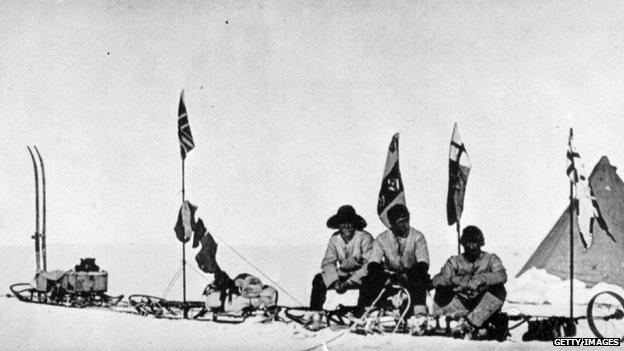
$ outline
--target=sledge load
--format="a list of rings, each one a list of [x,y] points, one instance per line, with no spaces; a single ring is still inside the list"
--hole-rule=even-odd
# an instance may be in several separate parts
[[[264,313],[272,313],[276,311],[278,299],[278,293],[275,288],[263,284],[259,278],[246,273],[240,274],[232,280],[224,271],[219,271],[215,276],[215,280],[207,286],[203,294],[205,301],[189,301],[185,302],[173,301],[147,295],[131,295],[128,299],[131,307],[135,309],[137,313],[144,316],[151,315],[158,318],[179,319],[187,315],[196,320],[208,320],[227,323],[240,323],[257,311]]]
[[[124,295],[114,296],[106,295],[108,284],[108,273],[95,265],[94,258],[84,258],[73,270],[65,271],[60,270],[48,271],[40,271],[36,273],[34,287],[29,283],[23,283],[13,284],[10,288],[12,292],[20,301],[58,305],[69,307],[85,307],[89,306],[108,307],[117,305],[122,299]]]
[[[529,321],[529,329],[522,340],[549,340],[562,336],[575,336],[578,319],[587,319],[596,337],[616,337],[624,340],[624,334],[610,325],[624,322],[624,299],[613,292],[601,292],[590,300],[585,317],[573,317],[572,309],[569,317],[560,316],[510,315],[501,310],[506,294],[504,287],[507,276],[499,256],[481,251],[484,241],[483,233],[475,226],[465,227],[460,239],[460,218],[463,210],[465,189],[471,165],[455,124],[449,156],[449,186],[447,198],[447,219],[449,225],[456,225],[458,238],[458,255],[450,257],[441,272],[432,279],[429,273],[429,256],[424,235],[410,226],[399,166],[398,134],[394,135],[390,144],[378,202],[378,215],[388,229],[374,239],[364,228],[367,222],[350,206],[344,206],[327,222],[329,228],[335,229],[320,273],[314,279],[310,307],[278,305],[278,289],[290,296],[282,287],[236,251],[231,249],[264,276],[270,284],[264,284],[260,278],[245,273],[230,277],[216,261],[217,244],[201,219],[195,219],[196,207],[185,198],[184,163],[187,155],[195,146],[191,132],[182,91],[178,113],[178,133],[182,163],[182,203],[174,229],[176,236],[182,244],[183,301],[142,294],[132,294],[123,302],[124,295],[108,296],[108,273],[97,265],[94,258],[83,258],[73,269],[48,271],[46,254],[46,192],[43,160],[37,148],[28,148],[33,164],[35,180],[35,242],[36,268],[34,282],[13,284],[10,288],[19,301],[80,308],[97,307],[119,312],[165,319],[185,319],[226,323],[241,323],[251,316],[260,317],[262,322],[294,322],[311,331],[317,331],[327,327],[347,329],[356,334],[406,333],[415,336],[433,335],[504,341],[512,328]],[[624,197],[624,185],[604,156],[590,176],[587,195],[590,205],[591,214],[603,232],[583,229],[582,242],[587,250],[579,255],[583,265],[577,273],[590,283],[595,279],[622,283],[622,224]],[[579,231],[574,211],[576,204],[572,203],[520,273],[533,266],[547,269],[558,275],[574,275],[565,269],[562,258],[567,256],[565,226]],[[201,300],[186,300],[186,244],[192,240],[192,248],[201,247],[195,258],[199,269],[215,277],[206,287]],[[323,306],[327,289],[339,292],[360,289],[357,304],[324,311]],[[571,185],[581,189],[583,176],[572,181]],[[569,160],[577,157],[570,145]],[[179,271],[174,277],[167,291],[179,277]],[[607,213],[606,221],[601,215],[600,209]],[[354,250],[354,241],[361,245]],[[571,251],[575,244],[569,241]]]
[[[34,280],[34,284],[26,283],[19,283],[11,285],[10,290],[20,301],[56,305],[61,305],[69,307],[85,307],[90,306],[109,307],[118,304],[124,295],[114,296],[106,295],[108,284],[108,273],[97,266],[94,258],[84,258],[74,269],[66,271],[61,270],[47,271],[46,234],[46,195],[44,163],[38,149],[34,146],[37,156],[36,160],[31,148],[27,147],[33,164],[35,185],[35,231],[33,237],[35,243],[36,269]]]

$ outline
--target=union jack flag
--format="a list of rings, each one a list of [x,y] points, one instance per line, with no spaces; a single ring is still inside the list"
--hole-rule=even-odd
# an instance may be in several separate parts
[[[585,167],[581,160],[580,155],[573,143],[573,132],[570,128],[567,156],[567,168],[566,172],[573,186],[574,191],[575,209],[581,242],[586,250],[591,247],[594,239],[594,234],[596,231],[596,224],[605,231],[609,237],[613,238],[601,213],[598,202],[595,195],[585,171]]]
[[[183,89],[180,96],[180,100],[178,114],[178,133],[180,144],[180,148],[181,156],[183,160],[186,158],[186,154],[191,151],[195,147],[188,119],[186,108],[184,102],[184,91]]]

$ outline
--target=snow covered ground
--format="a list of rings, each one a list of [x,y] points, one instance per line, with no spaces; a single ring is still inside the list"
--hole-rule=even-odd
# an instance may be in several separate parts
[[[557,314],[568,315],[570,281],[549,274],[544,270],[532,268],[524,273],[521,277],[512,280],[506,285],[508,292],[507,300],[510,304],[517,305],[547,305],[549,310]],[[585,309],[591,298],[600,292],[607,291],[612,291],[624,297],[624,289],[615,285],[604,283],[599,283],[590,288],[584,283],[574,278],[573,287],[574,299],[577,311],[584,313]]]
[[[327,329],[316,333],[308,332],[297,325],[280,323],[260,324],[252,320],[239,325],[220,324],[207,322],[160,320],[99,310],[75,309],[27,304],[12,299],[0,298],[0,319],[3,326],[0,330],[1,350],[231,350],[305,350],[326,343],[329,350],[407,350],[418,349],[441,350],[522,349],[552,349],[552,343],[538,342],[523,343],[517,341],[499,342],[475,342],[438,337],[413,337],[405,335],[383,335],[363,336]]]
[[[387,335],[363,336],[327,329],[315,333],[307,331],[294,323],[288,324],[277,322],[263,325],[252,319],[241,325],[229,325],[206,322],[161,320],[95,309],[75,309],[27,304],[6,296],[12,283],[30,281],[34,270],[34,254],[31,247],[17,247],[1,246],[0,261],[4,273],[0,276],[0,323],[0,349],[5,350],[215,350],[304,350],[316,347],[321,351],[323,341],[329,350],[355,350],[368,349],[379,350],[438,349],[451,350],[512,349],[549,349],[553,347],[551,342],[520,342],[521,337],[526,329],[526,324],[512,332],[512,340],[503,343],[467,341],[440,337],[413,337],[405,335]],[[96,257],[96,263],[109,272],[109,293],[114,294],[144,293],[160,296],[179,266],[180,250],[174,241],[173,245],[155,245],[101,246],[49,245],[48,264],[50,269],[69,269],[79,262],[79,257]],[[282,292],[280,303],[288,305],[307,304],[309,281],[318,268],[323,247],[300,251],[271,247],[259,248],[236,248],[290,294],[292,299]],[[234,274],[244,271],[258,273],[225,247],[220,247],[218,258],[222,266]],[[201,276],[189,267],[187,280],[189,300],[199,300],[201,291],[210,276]],[[529,287],[527,281],[509,283],[510,292]],[[585,322],[579,324],[579,336],[592,336]],[[173,299],[181,296],[179,280],[168,296]],[[332,295],[328,299],[329,304],[354,297]],[[530,277],[536,282],[549,279],[538,272]],[[193,254],[186,257],[194,268]],[[516,308],[524,305],[512,304],[504,308]],[[556,305],[526,305],[551,308]],[[577,309],[583,313],[583,306]]]

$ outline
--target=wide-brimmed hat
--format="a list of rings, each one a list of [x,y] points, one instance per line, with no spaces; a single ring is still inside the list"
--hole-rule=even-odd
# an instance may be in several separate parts
[[[366,220],[357,214],[352,206],[348,205],[344,205],[339,208],[336,214],[330,217],[327,222],[327,227],[334,229],[339,229],[339,225],[342,223],[349,223],[353,224],[356,229],[361,230],[367,226]]]

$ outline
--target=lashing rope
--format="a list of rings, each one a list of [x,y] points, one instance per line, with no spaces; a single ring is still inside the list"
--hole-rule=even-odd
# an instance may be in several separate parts
[[[272,283],[278,288],[281,290],[294,301],[300,305],[300,306],[304,306],[304,304],[299,301],[292,295],[271,278],[259,268],[247,259],[229,244],[224,240],[218,236],[214,234],[213,235],[222,242],[241,258],[243,260],[255,269]]]
[[[171,280],[168,285],[163,292],[161,296],[164,300],[172,288],[179,277],[182,271],[182,267],[180,267]]]
[[[201,272],[200,272],[195,268],[191,265],[188,266],[202,278],[208,282],[210,283],[210,280]]]

